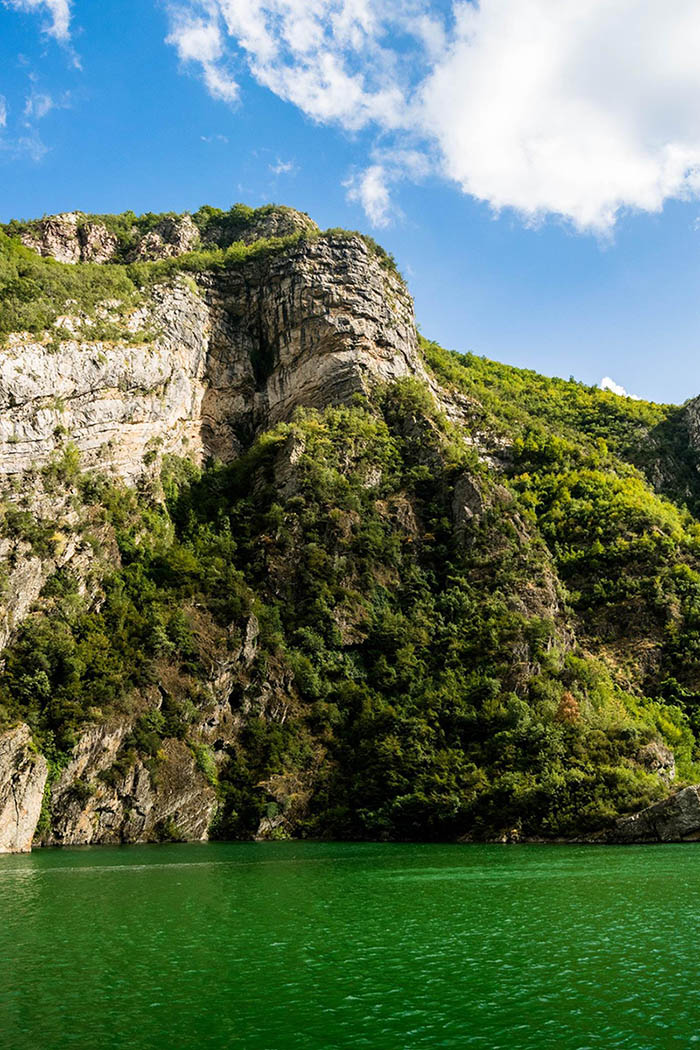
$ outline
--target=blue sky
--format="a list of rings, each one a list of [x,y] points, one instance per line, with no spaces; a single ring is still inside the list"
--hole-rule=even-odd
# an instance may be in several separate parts
[[[700,216],[700,71],[700,20],[690,0],[670,0],[650,22],[644,0],[483,0],[480,8],[414,0],[387,0],[372,13],[363,0],[186,0],[178,4],[146,0],[0,0],[0,220],[75,209],[98,212],[196,209],[201,204],[286,202],[310,213],[321,226],[344,226],[369,231],[394,254],[412,290],[421,331],[449,347],[595,384],[608,375],[636,395],[679,402],[700,392],[699,332]]]

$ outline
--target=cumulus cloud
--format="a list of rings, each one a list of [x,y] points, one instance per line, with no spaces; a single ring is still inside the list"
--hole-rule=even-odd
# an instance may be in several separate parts
[[[431,15],[423,0],[385,0],[380,9],[369,0],[194,0],[170,8],[173,27],[167,41],[176,45],[183,61],[198,61],[207,80],[213,69],[220,70],[224,41],[231,45],[241,67],[247,69],[258,82],[298,107],[315,121],[338,123],[350,130],[358,130],[371,124],[385,128],[399,128],[405,124],[406,92],[420,70],[429,69],[429,57],[443,42],[442,22]],[[193,27],[217,46],[202,49],[183,47],[181,41]],[[395,33],[404,34],[401,53],[395,47]]]
[[[202,17],[185,8],[180,8],[175,11],[171,10],[172,28],[166,42],[174,46],[182,63],[195,63],[200,64],[207,89],[214,98],[227,102],[234,102],[238,97],[238,84],[227,72],[222,63],[224,48],[221,31],[215,13],[207,13],[207,17]]]
[[[421,179],[431,171],[431,162],[425,154],[415,149],[396,149],[385,148],[373,150],[372,155],[373,162],[366,169],[352,174],[344,183],[349,201],[359,202],[373,226],[380,228],[388,226],[395,218],[401,215],[400,209],[394,203],[392,193],[395,185],[406,178]]]
[[[431,168],[497,211],[510,207],[531,223],[555,214],[581,230],[607,235],[625,209],[658,212],[666,200],[700,195],[700,7],[695,0],[543,0],[457,0],[445,17],[434,0],[385,0],[380,6],[368,0],[187,0],[171,10],[172,27],[169,39],[185,63],[198,63],[211,95],[230,101],[238,98],[238,86],[229,69],[244,72],[318,122],[338,124],[350,132],[371,129],[398,155],[418,153],[429,161],[421,168],[382,163],[370,155],[363,174],[353,178],[349,190],[378,225],[391,213],[390,188],[400,177],[419,178]]]
[[[609,391],[619,396],[627,397],[633,400],[639,400],[639,398],[634,395],[628,393],[624,387],[617,383],[611,378],[611,377],[607,376],[601,379],[599,386],[600,389]]]
[[[5,5],[23,11],[38,12],[49,16],[50,20],[45,26],[45,31],[58,40],[65,43],[70,39],[70,31],[72,0],[4,0]]]
[[[451,45],[422,88],[423,118],[439,143],[444,169],[467,192],[497,208],[512,207],[533,221],[551,212],[570,218],[579,229],[610,231],[622,207],[658,212],[666,199],[696,193],[700,187],[700,128],[695,117],[700,100],[700,9],[694,0],[668,0],[662,5],[634,0],[485,0],[478,8],[461,5]]]

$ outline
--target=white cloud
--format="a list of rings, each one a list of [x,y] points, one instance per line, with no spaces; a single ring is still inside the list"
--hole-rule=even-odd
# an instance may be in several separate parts
[[[610,377],[607,376],[601,379],[599,386],[601,390],[609,391],[619,396],[627,397],[633,400],[641,400],[636,396],[628,393],[624,387],[617,383]]]
[[[0,96],[0,128],[5,128],[7,124],[8,108],[6,100],[4,96]]]
[[[40,12],[48,15],[51,20],[45,27],[47,33],[65,44],[70,38],[70,29],[72,0],[4,0],[5,5],[23,11]]]
[[[389,224],[392,214],[392,206],[389,188],[389,180],[386,168],[379,164],[373,164],[360,174],[351,177],[345,184],[348,191],[347,196],[349,200],[360,203],[372,224],[377,227],[385,227]]]
[[[700,187],[700,129],[695,118],[700,101],[700,9],[694,0],[668,0],[662,5],[634,0],[487,0],[478,8],[461,5],[451,46],[425,83],[422,93],[424,123],[432,128],[441,150],[444,170],[468,192],[498,208],[513,207],[531,221],[552,212],[569,218],[579,229],[610,231],[622,207],[659,211],[665,199],[695,193]]]
[[[269,165],[269,170],[275,175],[287,175],[296,173],[297,167],[293,161],[283,161],[278,158],[275,164]]]
[[[418,69],[427,68],[425,57],[441,38],[441,23],[426,12],[423,0],[384,0],[379,14],[370,0],[192,0],[170,8],[173,27],[167,41],[176,46],[182,60],[200,62],[207,82],[213,70],[220,70],[225,42],[232,44],[240,65],[247,67],[257,81],[319,122],[336,122],[353,131],[372,124],[395,129],[405,124],[406,89]],[[182,45],[192,31],[212,45],[198,48]],[[395,49],[392,34],[399,29],[404,33],[404,53],[400,56]]]
[[[184,63],[194,62],[201,66],[206,86],[212,96],[226,102],[234,102],[238,97],[238,86],[234,79],[227,73],[222,63],[224,49],[221,32],[215,13],[202,17],[185,8],[171,10],[172,28],[166,42],[176,47],[180,60]]]
[[[12,161],[28,157],[36,163],[40,162],[49,150],[35,130],[31,130],[18,138],[10,138],[0,137],[0,156],[8,158]]]
[[[26,100],[24,111],[25,117],[31,117],[38,120],[47,115],[56,105],[52,96],[47,93],[41,92],[33,92]]]
[[[229,71],[233,64],[316,121],[339,124],[349,131],[372,128],[397,155],[419,152],[429,165],[496,210],[513,208],[529,223],[554,215],[570,221],[577,229],[608,235],[623,209],[658,212],[667,199],[700,196],[700,5],[694,0],[481,0],[480,4],[455,0],[451,18],[442,18],[435,0],[295,0],[185,0],[172,14],[170,38],[183,62],[199,64],[211,95],[232,102],[239,90]],[[388,167],[370,155],[364,175],[355,177],[350,190],[380,224],[390,212],[389,183],[397,181],[398,161]],[[402,177],[421,178],[421,172],[408,164]]]
[[[392,198],[392,189],[399,182],[408,178],[419,180],[431,172],[431,162],[424,153],[416,149],[395,149],[383,148],[373,150],[372,155],[373,162],[364,170],[349,177],[344,184],[347,190],[347,200],[360,203],[373,226],[385,227],[402,214]]]

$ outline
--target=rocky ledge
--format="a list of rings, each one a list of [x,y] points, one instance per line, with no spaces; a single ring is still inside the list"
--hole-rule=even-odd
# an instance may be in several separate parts
[[[639,812],[622,818],[603,836],[596,840],[612,844],[666,843],[696,841],[700,840],[700,785],[691,785]]]

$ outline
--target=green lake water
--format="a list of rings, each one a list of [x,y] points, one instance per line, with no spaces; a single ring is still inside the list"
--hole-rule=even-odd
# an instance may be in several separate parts
[[[161,1050],[281,1050],[482,1048],[488,1050],[691,1047],[700,1041],[700,845],[653,847],[585,847],[304,844],[272,843],[144,846],[38,851],[29,856],[0,858],[0,1046],[5,1050]]]

